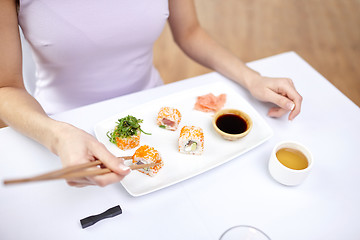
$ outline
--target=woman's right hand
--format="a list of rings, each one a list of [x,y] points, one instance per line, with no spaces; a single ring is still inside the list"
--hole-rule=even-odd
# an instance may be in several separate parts
[[[53,148],[54,153],[59,156],[64,167],[80,164],[92,161],[99,160],[103,163],[105,167],[109,168],[113,172],[106,174],[89,177],[79,178],[67,180],[67,183],[72,186],[81,187],[92,185],[104,186],[121,181],[131,171],[129,167],[125,166],[122,158],[118,158],[111,154],[102,143],[98,141],[91,135],[84,131],[66,123],[59,123],[59,129],[57,129],[58,136],[56,138]]]

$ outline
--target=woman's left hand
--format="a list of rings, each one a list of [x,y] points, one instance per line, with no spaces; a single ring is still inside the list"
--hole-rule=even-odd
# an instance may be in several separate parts
[[[250,81],[250,86],[248,86],[248,89],[252,95],[256,98],[261,101],[274,103],[278,107],[273,107],[268,111],[268,116],[273,117],[280,117],[290,111],[288,118],[290,120],[292,120],[300,113],[302,101],[302,96],[297,92],[293,83],[291,79],[287,78],[275,78],[263,77],[259,75]]]
[[[293,120],[300,112],[302,99],[301,95],[297,92],[291,80],[286,78],[274,78],[262,77],[260,74],[246,66],[240,59],[219,44],[202,29],[197,19],[194,0],[171,0],[169,6],[170,12],[169,23],[175,41],[182,50],[191,58],[204,66],[214,70],[215,71],[247,88],[254,97],[262,101],[275,103],[279,107],[274,107],[269,110],[268,115],[272,117],[279,117],[290,111],[289,120]]]

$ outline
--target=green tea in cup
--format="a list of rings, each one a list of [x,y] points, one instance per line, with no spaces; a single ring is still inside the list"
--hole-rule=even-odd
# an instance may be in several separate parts
[[[284,141],[276,144],[270,156],[268,168],[271,175],[274,179],[283,184],[289,186],[295,186],[301,184],[305,180],[312,168],[313,164],[313,157],[311,153],[308,148],[301,144],[297,142],[289,141]]]
[[[302,170],[307,168],[309,164],[307,159],[305,155],[300,151],[292,148],[281,148],[276,152],[276,156],[280,163],[287,167],[291,169],[298,170]]]

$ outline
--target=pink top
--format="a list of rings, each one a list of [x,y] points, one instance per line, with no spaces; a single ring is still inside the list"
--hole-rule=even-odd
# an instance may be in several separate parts
[[[161,78],[153,64],[153,44],[161,33],[169,15],[168,0],[26,0],[20,0],[19,23],[33,51],[36,65],[36,87],[34,95],[48,114],[59,112],[149,88],[163,84]]]

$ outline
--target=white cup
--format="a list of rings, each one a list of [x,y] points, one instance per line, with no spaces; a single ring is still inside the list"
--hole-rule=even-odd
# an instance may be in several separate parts
[[[311,153],[306,147],[301,144],[296,142],[287,141],[285,142],[281,142],[276,145],[273,150],[271,154],[268,167],[269,167],[269,171],[272,177],[277,181],[282,184],[289,186],[295,186],[301,184],[305,180],[312,168],[313,164],[313,158]],[[308,161],[308,165],[305,169],[299,170],[295,170],[287,167],[280,162],[276,156],[277,151],[283,148],[289,148],[297,150],[304,154]]]

